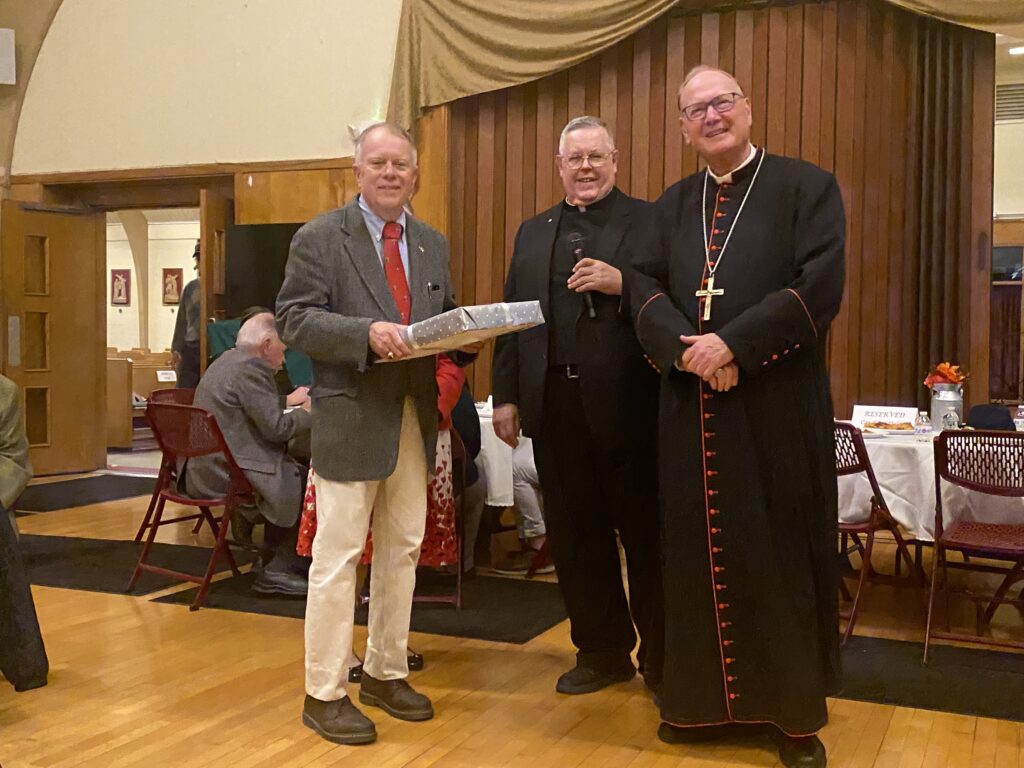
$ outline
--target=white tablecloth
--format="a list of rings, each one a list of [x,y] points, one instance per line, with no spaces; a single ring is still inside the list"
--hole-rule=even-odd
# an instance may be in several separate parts
[[[935,489],[933,441],[932,437],[902,436],[885,436],[865,439],[865,444],[879,485],[894,519],[914,538],[924,541],[934,541]],[[1024,499],[988,496],[966,490],[943,481],[943,505],[945,526],[958,519],[1005,523],[1024,523]],[[870,511],[871,489],[864,474],[838,478],[840,521],[853,523],[865,521]]]
[[[481,440],[481,450],[476,460],[484,465],[487,488],[486,504],[491,506],[506,507],[513,505],[513,479],[512,475],[513,457],[513,449],[498,438],[494,431],[491,410],[481,408],[478,403],[478,415],[480,420]]]

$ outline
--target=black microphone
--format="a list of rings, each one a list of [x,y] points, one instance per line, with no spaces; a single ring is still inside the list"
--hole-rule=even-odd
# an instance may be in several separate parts
[[[578,232],[570,233],[569,244],[575,263],[580,262],[585,256],[584,249],[586,240],[584,236]],[[592,295],[589,291],[583,291],[583,297],[587,311],[588,317],[592,319],[596,318]]]

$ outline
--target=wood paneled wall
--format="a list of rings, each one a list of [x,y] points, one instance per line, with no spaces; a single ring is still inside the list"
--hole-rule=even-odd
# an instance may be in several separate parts
[[[854,402],[913,404],[925,398],[920,382],[929,363],[954,358],[974,372],[968,397],[987,398],[988,270],[991,224],[994,45],[990,35],[918,17],[877,0],[836,0],[664,18],[595,58],[538,82],[464,99],[450,106],[450,230],[453,278],[463,304],[499,300],[518,224],[562,198],[554,160],[559,132],[568,118],[589,112],[608,121],[620,150],[618,186],[636,196],[654,200],[666,186],[699,169],[698,157],[681,141],[675,92],[684,73],[699,62],[732,70],[751,98],[754,115],[753,141],[775,153],[805,158],[837,174],[849,215],[847,287],[843,308],[832,329],[828,354],[838,415],[848,414]],[[486,349],[471,376],[478,397],[490,392],[490,352]]]

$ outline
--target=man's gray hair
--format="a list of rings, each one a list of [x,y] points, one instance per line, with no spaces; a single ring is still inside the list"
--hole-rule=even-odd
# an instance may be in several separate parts
[[[730,72],[721,68],[703,64],[698,64],[690,69],[686,74],[677,92],[677,103],[680,110],[686,105],[682,105],[682,92],[692,79],[701,74],[708,72],[716,72],[726,76],[733,81],[736,86],[738,94],[746,95],[736,76]]]
[[[571,133],[578,130],[594,128],[598,128],[603,129],[608,139],[609,147],[613,151],[615,148],[614,138],[612,135],[606,122],[600,118],[595,116],[586,115],[572,118],[563,129],[560,135],[558,147],[558,151],[561,156],[564,149],[566,137]]]
[[[246,321],[240,328],[236,340],[236,347],[254,354],[258,352],[264,341],[278,336],[274,315],[269,312],[256,314]]]
[[[361,162],[362,146],[366,138],[373,132],[379,130],[383,130],[398,138],[404,139],[410,145],[412,156],[412,162],[414,167],[418,167],[418,152],[413,138],[409,131],[399,125],[389,122],[382,121],[373,124],[365,128],[356,139],[354,153],[354,164],[358,166]]]

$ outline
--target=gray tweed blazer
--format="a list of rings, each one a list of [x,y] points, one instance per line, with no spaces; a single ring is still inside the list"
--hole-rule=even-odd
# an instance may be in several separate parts
[[[397,462],[404,398],[411,397],[417,410],[428,468],[434,467],[438,421],[434,356],[393,363],[375,363],[368,341],[369,326],[376,321],[402,322],[356,198],[345,207],[322,214],[302,227],[292,240],[284,281],[277,299],[276,314],[282,340],[312,358],[312,461],[318,475],[338,482],[382,480],[392,474]],[[407,240],[410,266],[411,322],[420,321],[455,307],[450,277],[448,244],[442,235],[427,225],[407,215]]]

